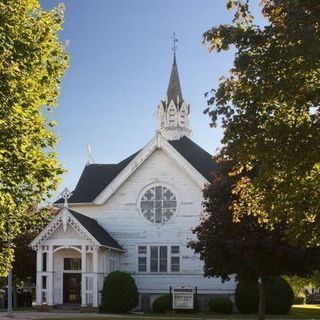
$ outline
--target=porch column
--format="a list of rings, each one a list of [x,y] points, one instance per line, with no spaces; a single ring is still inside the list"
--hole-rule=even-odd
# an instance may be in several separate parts
[[[86,307],[87,306],[86,295],[86,289],[87,291],[86,284],[86,271],[87,273],[86,266],[87,266],[86,259],[86,245],[82,245],[81,250],[81,290],[81,305],[82,307]]]
[[[42,246],[39,246],[37,250],[37,255],[36,280],[36,305],[40,306],[41,304],[42,306],[42,269],[43,263],[42,261],[43,257],[43,253]]]
[[[98,247],[94,247],[93,250],[93,307],[98,307],[98,268],[98,262],[99,264],[98,257]]]
[[[48,265],[47,269],[48,273],[48,298],[47,296],[48,302],[48,306],[53,306],[54,297],[52,296],[54,295],[53,292],[53,245],[49,245],[48,256]]]

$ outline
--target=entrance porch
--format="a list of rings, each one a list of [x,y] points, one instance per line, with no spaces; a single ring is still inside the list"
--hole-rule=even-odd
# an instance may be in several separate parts
[[[84,307],[89,306],[98,307],[99,301],[98,288],[99,290],[99,278],[104,277],[104,273],[99,272],[99,248],[86,245],[54,245],[50,244],[38,248],[37,253],[37,286],[36,303],[38,306],[45,305],[51,306],[65,304],[78,304]]]
[[[81,307],[98,307],[100,301],[99,292],[102,288],[104,278],[108,273],[117,269],[119,256],[123,252],[122,248],[96,220],[64,207],[42,231],[30,244],[33,249],[37,251],[36,302],[37,306],[53,306],[65,304],[72,304],[81,305]]]

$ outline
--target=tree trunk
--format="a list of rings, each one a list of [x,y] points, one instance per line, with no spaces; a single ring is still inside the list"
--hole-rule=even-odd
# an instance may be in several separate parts
[[[261,277],[258,282],[259,293],[259,297],[258,314],[258,320],[265,320],[266,318],[266,279],[263,277]]]

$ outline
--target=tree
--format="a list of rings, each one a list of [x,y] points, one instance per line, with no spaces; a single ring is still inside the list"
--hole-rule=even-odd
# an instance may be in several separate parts
[[[44,207],[40,209],[36,208],[36,207],[29,211],[30,216],[29,221],[33,221],[29,225],[25,225],[20,235],[18,235],[14,241],[15,253],[13,264],[13,268],[14,284],[22,284],[27,281],[35,283],[36,279],[36,253],[30,246],[30,244],[43,229],[52,219],[56,215],[59,210],[52,206],[48,207]]]
[[[63,7],[60,6],[48,12],[44,11],[37,0],[4,0],[0,4],[0,150],[0,276],[5,276],[9,270],[13,259],[14,248],[11,244],[21,232],[23,228],[31,222],[29,214],[30,207],[38,204],[56,188],[60,175],[63,171],[57,160],[54,150],[57,139],[52,129],[54,122],[47,120],[49,111],[56,105],[60,87],[60,80],[68,65],[68,58],[64,46],[58,39],[57,33],[61,28],[63,17]]]
[[[307,276],[319,267],[320,257],[320,251],[319,247],[305,248],[303,243],[292,245],[286,239],[286,234],[290,225],[280,220],[271,230],[260,224],[258,216],[247,215],[243,216],[240,221],[234,221],[232,206],[233,202],[237,200],[238,194],[233,192],[232,187],[236,178],[228,174],[234,164],[227,160],[219,159],[213,174],[213,182],[204,189],[204,215],[199,226],[195,227],[196,240],[190,242],[189,246],[197,253],[204,262],[204,272],[205,276],[221,277],[224,281],[230,279],[230,275],[235,274],[238,279],[257,282],[259,289],[259,319],[265,319],[266,302],[265,289],[268,280],[272,277],[285,274]]]
[[[308,245],[319,244],[320,236],[320,97],[320,2],[316,0],[261,0],[261,8],[266,23],[263,27],[255,25],[249,9],[249,0],[228,0],[228,9],[236,8],[235,17],[232,24],[214,27],[204,34],[204,41],[210,49],[218,51],[229,50],[230,46],[235,46],[235,56],[230,76],[221,78],[218,88],[207,94],[209,107],[205,110],[211,117],[213,126],[220,117],[224,128],[223,146],[221,154],[236,163],[230,172],[238,177],[233,190],[240,196],[232,205],[234,214],[238,219],[245,215],[259,216],[259,223],[265,223],[270,227],[279,220],[285,220],[290,226],[287,231],[292,241],[303,241]],[[241,174],[255,169],[260,168],[254,177]]]

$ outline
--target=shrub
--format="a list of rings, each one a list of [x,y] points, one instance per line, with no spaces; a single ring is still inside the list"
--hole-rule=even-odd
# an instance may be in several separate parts
[[[166,312],[171,310],[171,297],[169,294],[158,297],[154,301],[152,307],[152,311],[158,313],[166,313]]]
[[[259,298],[259,293],[258,288],[256,283],[249,281],[239,281],[236,288],[235,295],[235,304],[240,313],[256,313],[258,308]]]
[[[212,312],[214,312],[226,314],[232,313],[233,305],[233,304],[229,299],[224,297],[219,297],[221,298],[214,298],[209,301],[209,310]]]
[[[267,311],[268,314],[287,314],[289,311],[294,301],[294,292],[289,284],[284,278],[280,277],[274,277],[268,282],[267,289],[266,301]]]
[[[102,312],[121,313],[125,313],[137,306],[139,300],[139,296],[138,292],[137,287],[133,278],[128,273],[116,271],[109,274],[104,280],[103,288],[102,293],[100,311]]]
[[[305,302],[305,297],[301,296],[295,296],[294,299],[294,304],[304,304]]]
[[[286,314],[290,309],[294,301],[294,294],[292,289],[287,281],[281,277],[272,277],[268,282],[266,288],[266,312],[269,314]],[[245,281],[240,281],[237,286],[235,294],[235,303],[238,309],[242,313],[256,313],[258,308],[259,297],[259,293],[257,284],[253,282]]]

